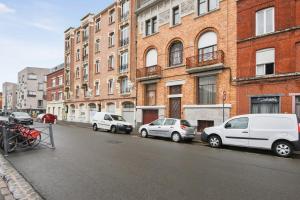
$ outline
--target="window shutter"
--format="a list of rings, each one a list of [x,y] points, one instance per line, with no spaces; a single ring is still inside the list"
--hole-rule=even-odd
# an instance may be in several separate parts
[[[257,51],[256,54],[256,65],[259,65],[269,63],[274,63],[275,59],[275,49],[262,49],[264,50]]]

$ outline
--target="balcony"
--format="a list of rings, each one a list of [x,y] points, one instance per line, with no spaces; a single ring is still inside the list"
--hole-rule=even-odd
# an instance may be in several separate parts
[[[129,16],[129,11],[128,11],[124,13],[121,13],[121,21],[125,21],[128,20]]]
[[[88,82],[88,77],[89,79],[88,74],[84,74],[83,76],[83,80],[84,82]]]
[[[120,93],[122,95],[126,95],[130,94],[131,90],[129,87],[125,87],[127,88],[121,88]]]
[[[137,80],[139,81],[143,81],[148,80],[157,79],[161,78],[162,72],[161,67],[156,65],[157,66],[146,67],[139,69],[137,69]]]
[[[120,66],[119,69],[119,73],[122,73],[120,74],[128,72],[128,64],[124,64]]]
[[[129,38],[123,38],[125,39],[121,39],[120,42],[120,47],[121,47],[125,46],[129,44]]]
[[[82,58],[83,60],[84,61],[88,60],[88,54],[84,55],[83,56]]]
[[[209,71],[223,69],[224,67],[224,53],[222,50],[218,50],[220,51],[211,52],[190,57],[186,59],[186,71],[189,73],[195,73]]]

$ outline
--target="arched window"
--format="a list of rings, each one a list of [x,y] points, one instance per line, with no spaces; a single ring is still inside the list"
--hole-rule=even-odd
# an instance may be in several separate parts
[[[183,63],[183,46],[181,42],[179,41],[174,42],[170,47],[169,54],[169,64],[170,66],[174,66],[179,65]]]
[[[146,67],[157,66],[157,54],[158,56],[157,51],[156,49],[151,49],[147,52],[146,57]]]
[[[217,36],[215,32],[210,31],[205,33],[200,37],[198,42],[198,46],[199,62],[208,61],[206,60],[211,60],[215,59],[215,56],[217,56],[215,52],[217,51]]]

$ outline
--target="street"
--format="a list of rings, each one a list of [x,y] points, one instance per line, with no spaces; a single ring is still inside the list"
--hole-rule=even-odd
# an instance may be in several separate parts
[[[44,149],[10,154],[8,159],[45,199],[54,200],[82,200],[105,199],[109,200],[118,199],[143,200],[148,199],[181,199],[231,199],[259,199],[268,200],[297,199],[300,195],[300,156],[286,159],[273,156],[270,152],[237,148],[213,149],[198,143],[174,143],[169,141],[149,138],[145,139],[133,135],[117,134],[112,134],[105,132],[94,132],[90,129],[79,128],[72,126],[54,125],[54,133],[56,150]]]

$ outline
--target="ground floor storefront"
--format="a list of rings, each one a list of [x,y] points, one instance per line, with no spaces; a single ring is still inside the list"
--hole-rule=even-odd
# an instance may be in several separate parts
[[[107,112],[116,114],[121,115],[123,116],[125,120],[135,125],[135,99],[131,98],[132,99],[125,99],[119,100],[121,99],[109,100],[92,101],[78,102],[67,102],[66,105],[66,120],[68,121],[77,122],[90,123],[92,119],[96,112]]]
[[[238,114],[259,113],[296,113],[300,120],[300,78],[290,77],[292,78],[285,78],[284,80],[274,81],[276,80],[268,81],[254,82],[246,84],[238,85],[237,90],[238,91],[237,102],[238,102],[237,107]]]

